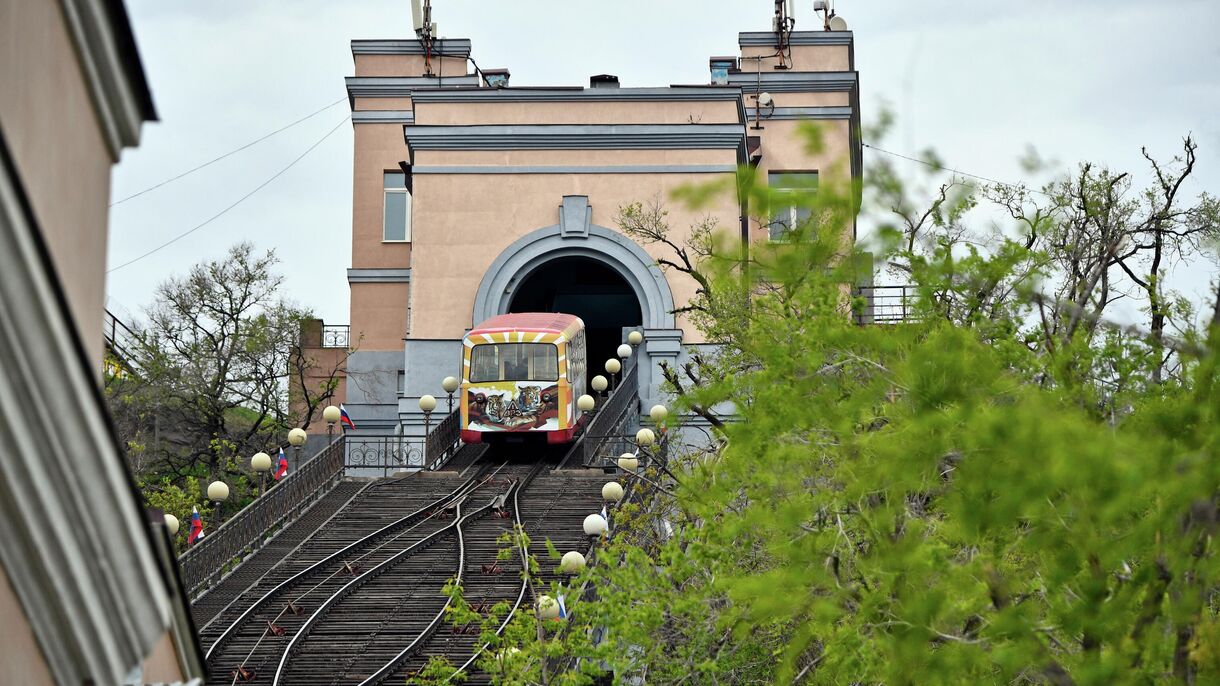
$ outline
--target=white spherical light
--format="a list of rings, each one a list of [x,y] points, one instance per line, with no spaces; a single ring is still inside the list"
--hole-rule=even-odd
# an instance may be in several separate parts
[[[165,526],[172,537],[178,533],[180,524],[178,518],[171,514],[165,514],[164,516]]]
[[[649,412],[650,418],[655,422],[659,423],[665,420],[668,415],[668,409],[663,405],[657,404],[652,407]]]
[[[582,394],[577,400],[577,408],[583,412],[589,412],[593,410],[595,406],[595,401],[593,397],[587,394]]]
[[[604,392],[608,386],[608,380],[603,375],[596,375],[591,379],[590,384],[593,390],[597,392]]]
[[[639,464],[638,458],[633,453],[624,453],[618,458],[617,463],[619,467],[625,471],[632,472],[637,471]]]
[[[645,447],[653,445],[655,442],[655,434],[651,429],[643,428],[638,431],[636,435],[636,443],[641,446]]]
[[[421,396],[418,402],[419,408],[426,413],[432,412],[436,408],[437,402],[435,397],[431,395],[426,394]]]
[[[456,378],[452,376],[448,376],[443,379],[441,386],[446,393],[453,393],[457,391],[460,386],[460,381]]]
[[[638,331],[631,331],[628,335],[627,340],[629,344],[634,345],[640,345],[643,341],[643,334]]]
[[[540,595],[538,599],[538,616],[543,619],[559,619],[559,605],[554,599],[547,595]]]
[[[300,428],[292,428],[288,434],[288,440],[290,444],[295,447],[303,446],[306,442],[308,437],[305,431]],[[328,419],[327,421],[333,421]]]
[[[260,452],[251,457],[251,467],[257,472],[265,472],[271,469],[272,463],[271,457],[266,452]]]
[[[617,349],[617,354],[619,358],[627,359],[632,353],[632,349],[631,345],[627,344],[621,344]]]
[[[333,405],[325,407],[322,414],[324,421],[330,424],[334,424],[341,420],[341,412],[339,408]]]
[[[510,646],[499,652],[496,657],[497,662],[501,664],[507,661],[511,661],[515,655],[521,652],[518,648]]]
[[[586,566],[586,559],[583,554],[577,551],[571,551],[564,554],[561,559],[559,567],[561,572],[568,574],[573,574],[577,573]]]
[[[583,522],[583,530],[586,535],[591,536],[599,536],[604,534],[608,530],[608,525],[605,519],[599,514],[595,513],[587,516]]]
[[[618,502],[623,498],[624,490],[620,484],[612,481],[605,484],[602,489],[602,496],[604,500],[612,502]]]
[[[604,369],[611,374],[616,374],[621,370],[622,366],[618,359],[611,358],[605,362]]]
[[[226,500],[229,496],[230,491],[228,485],[221,481],[214,481],[207,487],[207,495],[210,500],[215,501],[221,501]]]

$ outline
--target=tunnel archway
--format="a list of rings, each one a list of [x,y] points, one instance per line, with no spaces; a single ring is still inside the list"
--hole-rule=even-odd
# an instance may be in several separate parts
[[[588,338],[589,376],[604,372],[602,366],[605,360],[615,356],[617,347],[622,343],[623,327],[640,327],[643,323],[642,304],[634,288],[619,272],[602,261],[584,256],[562,256],[545,261],[523,277],[513,293],[508,312],[560,312],[578,316],[585,322]]]

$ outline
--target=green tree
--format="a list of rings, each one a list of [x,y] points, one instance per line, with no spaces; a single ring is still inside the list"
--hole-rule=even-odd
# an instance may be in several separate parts
[[[642,676],[650,684],[851,683],[1208,683],[1220,680],[1220,626],[1215,598],[1220,566],[1212,540],[1220,520],[1220,365],[1220,292],[1201,328],[1171,339],[1105,320],[1101,276],[1066,286],[1067,307],[1055,275],[1065,253],[1008,238],[974,250],[956,240],[967,201],[945,191],[927,223],[928,243],[896,227],[877,256],[904,265],[919,295],[915,320],[889,327],[857,326],[847,285],[857,283],[860,260],[838,230],[855,210],[855,189],[825,184],[806,198],[812,219],[790,230],[783,241],[752,246],[746,261],[734,247],[713,247],[698,264],[708,322],[732,321],[732,331],[717,331],[723,354],[704,358],[687,374],[676,403],[685,408],[733,407],[736,421],[723,424],[715,450],[674,454],[671,465],[624,478],[638,489],[634,500],[613,513],[613,535],[571,587],[592,589],[563,630],[543,635],[507,630],[495,650],[520,649],[501,665],[500,683],[590,683],[605,668],[622,684]],[[763,222],[774,197],[746,171],[741,184]],[[1157,378],[1157,344],[1175,348],[1174,384]],[[1056,213],[1032,221],[1039,232],[1065,232],[1079,216]],[[1100,391],[1117,374],[1131,382],[1120,398],[1099,403]],[[1091,330],[1091,336],[1060,331],[1053,347],[1043,344],[1046,325]],[[1038,316],[1039,303],[1054,303],[1056,324]],[[629,221],[650,213],[646,206],[628,206]],[[566,667],[544,677],[543,664]],[[1100,241],[1103,262],[1114,241]]]

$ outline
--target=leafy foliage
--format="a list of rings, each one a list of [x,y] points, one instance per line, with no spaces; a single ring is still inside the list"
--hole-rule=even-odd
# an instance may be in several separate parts
[[[724,347],[675,373],[678,406],[699,413],[732,406],[737,420],[717,426],[713,450],[675,454],[667,467],[655,459],[633,478],[637,498],[614,513],[612,534],[586,571],[569,583],[572,617],[560,631],[538,631],[535,620],[523,616],[493,641],[492,656],[519,649],[497,672],[498,683],[592,683],[598,673],[613,673],[617,683],[685,684],[852,683],[1202,683],[1220,680],[1220,636],[1215,598],[1220,566],[1212,541],[1220,521],[1219,305],[1206,328],[1191,331],[1185,318],[1177,341],[1106,321],[1101,271],[1057,294],[1065,252],[1005,238],[973,249],[959,241],[969,200],[945,195],[913,235],[896,226],[879,258],[904,265],[917,294],[916,318],[902,326],[859,327],[850,316],[861,307],[843,284],[859,283],[861,258],[836,229],[855,212],[856,189],[823,185],[806,202],[813,218],[778,242],[751,246],[748,258],[710,238],[697,262],[708,337]],[[664,215],[644,204],[625,207],[621,220],[663,239]],[[1055,234],[1098,219],[1065,206],[1031,224]],[[776,200],[746,172],[740,183],[756,209]],[[1174,374],[1165,377],[1161,346],[1174,346]],[[1085,179],[1085,195],[1113,187]]]

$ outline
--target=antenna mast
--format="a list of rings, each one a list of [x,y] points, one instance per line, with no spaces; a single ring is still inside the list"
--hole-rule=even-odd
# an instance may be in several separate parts
[[[779,58],[779,64],[774,68],[779,69],[788,69],[792,66],[787,62],[790,55],[790,35],[795,26],[794,9],[794,0],[775,0],[774,7],[773,30],[776,34],[777,53]]]
[[[417,36],[422,42],[424,50],[425,76],[434,76],[431,63],[436,35],[436,25],[432,20],[431,0],[412,0],[412,11],[414,28]]]

